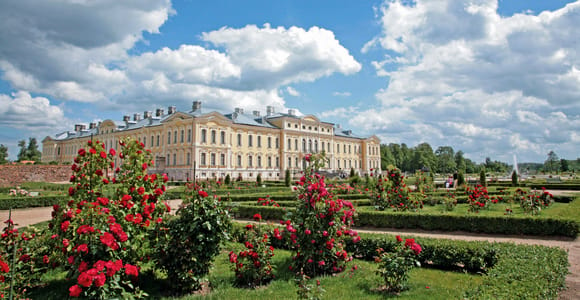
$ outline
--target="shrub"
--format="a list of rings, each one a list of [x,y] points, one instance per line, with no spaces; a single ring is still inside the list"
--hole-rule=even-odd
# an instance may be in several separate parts
[[[409,210],[416,211],[423,208],[423,202],[424,194],[413,194],[404,182],[404,176],[398,168],[390,168],[387,177],[378,182],[371,196],[371,200],[377,210],[384,210],[387,208],[391,208],[397,211],[404,211]]]
[[[262,179],[261,174],[258,174],[256,178],[256,184],[259,186],[261,186],[262,182]]]
[[[516,187],[517,185],[518,187],[518,175],[516,171],[514,170],[511,175],[512,186]]]
[[[141,297],[146,295],[132,283],[138,280],[141,263],[148,261],[156,244],[154,240],[163,221],[163,215],[169,210],[169,206],[162,201],[167,178],[154,175],[147,175],[147,169],[152,163],[150,151],[145,151],[142,142],[120,140],[121,151],[118,156],[122,159],[120,167],[115,168],[114,160],[117,155],[113,148],[107,153],[102,143],[89,141],[86,149],[80,149],[72,167],[73,173],[71,180],[73,184],[69,189],[70,201],[54,206],[53,218],[49,225],[53,234],[54,259],[61,264],[68,273],[66,279],[70,282],[69,295],[74,297],[101,298],[125,298]],[[113,169],[117,174],[116,179],[107,176]],[[107,187],[112,183],[118,183],[113,190]]]
[[[463,171],[459,171],[457,175],[457,186],[463,186],[461,185],[465,184],[465,180]]]
[[[273,269],[271,263],[271,259],[274,255],[274,248],[269,243],[269,237],[267,233],[262,233],[261,226],[256,226],[249,224],[245,226],[246,231],[243,242],[246,249],[241,251],[236,255],[232,250],[229,254],[229,259],[236,276],[235,283],[237,286],[254,288],[261,285],[266,284],[274,278]],[[258,213],[254,217],[255,220],[260,221],[261,217]]]
[[[286,169],[285,174],[285,179],[284,177],[285,182],[285,186],[289,187],[291,183],[291,173],[289,169]]]
[[[161,266],[166,271],[173,289],[180,293],[185,293],[200,289],[204,278],[208,274],[212,262],[219,253],[223,241],[229,238],[229,233],[231,226],[231,219],[224,203],[217,198],[210,196],[198,186],[189,185],[185,196],[184,205],[177,213],[177,218],[172,219],[168,225],[167,235],[162,239],[161,246],[157,255]]]
[[[482,169],[480,172],[480,185],[485,186],[483,187],[487,186],[486,176],[485,169]]]
[[[421,265],[417,258],[422,250],[421,246],[412,239],[407,239],[403,245],[401,236],[396,236],[397,242],[394,251],[386,251],[381,248],[377,249],[378,255],[375,260],[378,265],[376,273],[384,280],[385,286],[385,290],[389,292],[398,292],[403,290],[408,279],[408,273],[412,268],[416,266],[420,267]]]
[[[355,232],[350,229],[353,223],[354,209],[352,203],[336,198],[328,191],[323,177],[315,172],[325,165],[324,153],[312,155],[308,155],[304,158],[308,164],[304,171],[304,176],[297,182],[298,198],[296,210],[290,214],[290,219],[285,222],[291,241],[291,246],[294,252],[294,258],[291,266],[298,274],[303,273],[308,276],[337,273],[342,272],[347,262],[353,259],[344,249],[344,239],[349,238],[356,240],[360,239]]]
[[[231,179],[230,174],[227,174],[224,181],[225,185],[228,186],[231,184]]]

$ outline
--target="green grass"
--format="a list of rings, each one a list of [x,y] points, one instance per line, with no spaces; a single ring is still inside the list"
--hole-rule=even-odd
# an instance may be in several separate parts
[[[376,267],[374,263],[365,261],[356,260],[350,263],[359,267],[354,273],[347,272],[333,276],[318,277],[326,291],[322,297],[326,299],[382,299],[386,298],[409,299],[457,299],[462,297],[466,291],[474,288],[483,282],[483,276],[422,268],[416,268],[411,272],[408,290],[402,292],[399,296],[386,294],[377,290],[381,283],[380,278],[375,273]],[[255,289],[236,288],[232,285],[234,274],[230,267],[227,255],[228,251],[223,251],[216,259],[215,264],[208,278],[210,282],[211,292],[206,295],[197,295],[179,296],[171,295],[167,283],[162,274],[158,273],[154,276],[150,274],[142,276],[141,288],[147,292],[151,298],[164,299],[297,299],[296,288],[293,275],[288,269],[291,260],[289,251],[277,250],[272,262],[276,269],[276,279],[266,286]],[[62,299],[67,293],[69,283],[64,281],[65,272],[52,271],[43,277],[48,286],[34,289],[30,295],[30,299]],[[241,245],[229,243],[227,249],[240,249]]]

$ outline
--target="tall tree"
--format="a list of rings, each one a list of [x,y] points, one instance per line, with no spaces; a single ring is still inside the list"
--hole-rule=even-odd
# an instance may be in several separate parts
[[[4,144],[0,145],[0,164],[5,164],[9,161],[7,160],[8,154],[8,149]]]
[[[551,172],[555,170],[558,170],[559,160],[558,155],[552,150],[546,155],[548,156],[547,159],[544,164],[544,168],[549,171]]]
[[[18,147],[20,148],[17,158],[18,161],[27,160],[27,154],[26,141],[24,140],[20,140],[18,143]]]
[[[456,168],[460,171],[466,172],[466,162],[465,160],[463,151],[460,150],[456,152],[454,157],[456,165]]]
[[[562,172],[566,172],[569,171],[569,165],[567,160],[565,159],[560,159],[560,169]]]
[[[381,168],[382,170],[386,170],[389,165],[396,165],[394,157],[390,149],[387,145],[383,144],[380,146],[381,156]]]
[[[35,161],[40,161],[42,153],[38,150],[38,144],[36,138],[29,138],[29,143],[27,149],[27,156],[28,160]]]
[[[451,173],[457,170],[457,165],[455,161],[454,152],[453,148],[450,146],[439,146],[435,152],[435,155],[437,159],[437,166],[436,171],[442,173]]]
[[[414,153],[412,161],[411,170],[415,170],[420,169],[424,167],[428,167],[429,169],[434,170],[437,160],[432,148],[429,144],[425,142],[418,145],[414,149]]]

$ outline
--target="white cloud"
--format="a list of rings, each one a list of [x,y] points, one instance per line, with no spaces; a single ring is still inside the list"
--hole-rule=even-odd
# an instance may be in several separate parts
[[[343,97],[347,97],[351,96],[351,93],[346,91],[342,92],[341,92],[335,91],[337,92],[333,92],[333,96]]]
[[[410,144],[426,139],[435,145],[453,145],[474,157],[504,155],[509,161],[510,151],[524,152],[524,159],[541,160],[547,147],[569,151],[561,156],[577,156],[572,149],[580,147],[575,138],[580,117],[580,48],[577,42],[580,37],[580,31],[576,30],[580,25],[580,2],[572,3],[554,12],[545,11],[536,16],[528,13],[504,17],[499,15],[497,0],[458,1],[448,0],[417,0],[411,5],[406,1],[386,1],[377,11],[383,29],[382,34],[367,43],[362,50],[366,52],[379,48],[386,53],[384,61],[372,61],[378,76],[389,76],[389,84],[375,94],[383,106],[363,112],[351,119],[352,125],[378,130],[388,140],[407,140]],[[406,126],[414,129],[397,131],[388,127],[400,129]]]
[[[27,92],[20,91],[12,94],[13,95],[0,94],[0,126],[11,126],[16,128],[36,130],[37,128],[44,129],[47,127],[60,127],[64,120],[64,114],[62,109],[57,106],[51,105],[49,99],[42,97],[33,97]]]
[[[286,89],[286,92],[291,96],[297,97],[301,95],[297,90],[292,87],[288,86]]]

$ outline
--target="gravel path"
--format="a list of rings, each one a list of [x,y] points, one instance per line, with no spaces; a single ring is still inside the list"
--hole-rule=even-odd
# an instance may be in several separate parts
[[[567,250],[569,254],[570,272],[566,280],[567,290],[561,292],[558,299],[565,300],[580,299],[580,239],[573,240],[569,238],[557,237],[519,236],[499,236],[461,232],[446,232],[394,229],[358,228],[358,232],[383,233],[398,235],[409,235],[458,240],[475,241],[506,242],[512,242],[518,244],[528,244],[560,247]],[[42,207],[40,208],[17,209],[12,211],[12,218],[19,227],[50,220],[52,207]],[[173,213],[179,206],[182,200],[170,200],[169,203]],[[8,220],[8,211],[0,211],[0,220]]]

